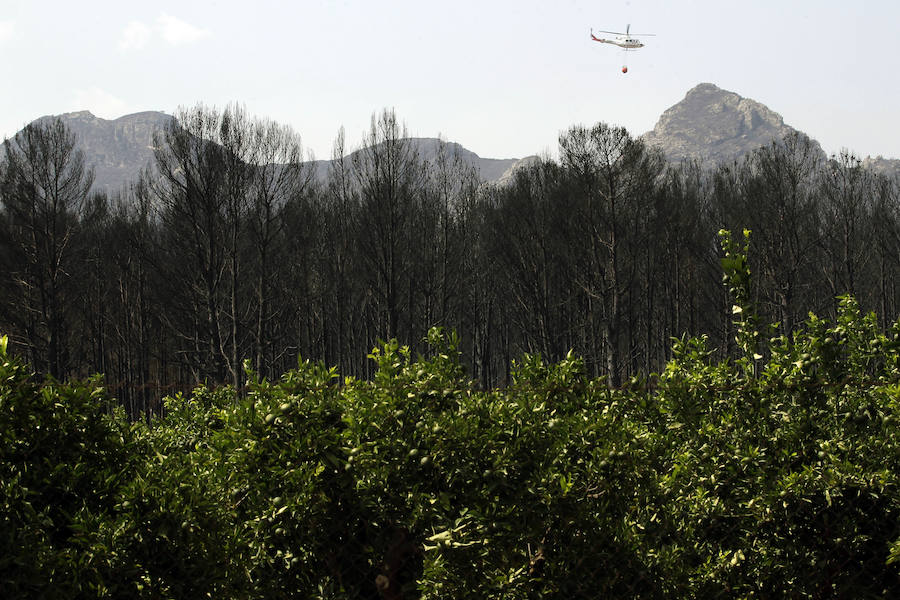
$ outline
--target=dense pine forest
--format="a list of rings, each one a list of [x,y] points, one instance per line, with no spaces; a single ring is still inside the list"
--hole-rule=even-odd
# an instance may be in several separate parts
[[[200,105],[185,110],[155,139],[155,160],[140,178],[112,196],[91,193],[92,174],[73,136],[60,121],[37,121],[4,144],[0,194],[0,330],[9,335],[9,351],[27,360],[39,372],[62,378],[100,373],[131,416],[159,412],[161,397],[205,383],[244,387],[246,361],[261,377],[277,377],[297,364],[298,355],[335,366],[341,375],[370,379],[375,369],[367,355],[381,340],[396,339],[420,351],[432,326],[458,333],[465,372],[484,389],[508,385],[511,361],[527,352],[557,362],[571,350],[583,358],[587,375],[605,377],[611,387],[660,371],[671,357],[672,339],[705,334],[720,357],[735,352],[730,299],[721,284],[719,229],[752,230],[748,259],[755,275],[752,295],[762,319],[788,337],[810,312],[834,318],[840,294],[849,294],[888,321],[897,314],[900,272],[900,207],[897,182],[871,173],[849,152],[826,158],[802,134],[775,141],[732,165],[670,164],[626,130],[604,124],[572,127],[560,135],[558,156],[518,170],[510,181],[489,186],[446,145],[428,159],[419,156],[394,111],[377,113],[359,145],[338,135],[326,178],[315,177],[296,131],[231,106],[221,111]]]

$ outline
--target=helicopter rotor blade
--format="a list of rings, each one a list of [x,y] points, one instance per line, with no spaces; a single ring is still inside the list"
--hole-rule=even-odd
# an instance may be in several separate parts
[[[630,34],[630,23],[626,27],[626,32],[622,32],[605,30],[595,30],[598,32],[612,34],[616,35],[633,36],[654,36],[657,34],[644,33],[640,33]]]

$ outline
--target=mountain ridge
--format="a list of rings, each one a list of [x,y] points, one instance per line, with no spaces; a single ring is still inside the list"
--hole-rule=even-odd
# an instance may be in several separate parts
[[[781,115],[759,102],[704,81],[688,90],[684,98],[663,112],[653,129],[639,136],[649,146],[658,147],[670,163],[696,159],[711,165],[734,161],[762,146],[798,130],[786,124]],[[141,111],[109,120],[97,117],[87,110],[40,117],[33,122],[59,117],[63,119],[78,138],[78,145],[85,153],[86,163],[95,169],[94,190],[113,193],[137,178],[141,170],[153,161],[153,133],[168,125],[175,117],[159,111]],[[515,170],[539,160],[536,155],[505,159],[483,158],[456,142],[445,142],[451,149],[457,151],[466,163],[475,167],[484,181],[502,183],[509,180]],[[900,159],[866,156],[861,163],[872,171],[900,178]],[[427,158],[434,155],[438,138],[410,138],[421,155]],[[327,173],[331,160],[316,160],[312,165],[321,180]],[[810,136],[821,155],[826,155],[818,143]]]
[[[94,191],[102,191],[112,194],[136,179],[142,169],[153,162],[153,134],[169,125],[175,117],[159,111],[143,111],[122,116],[115,119],[105,119],[95,116],[88,110],[83,110],[39,117],[32,122],[36,123],[60,117],[76,136],[78,147],[85,152],[86,163],[95,169]],[[482,179],[488,182],[502,182],[518,167],[533,160],[533,156],[503,159],[483,158],[456,142],[444,142],[452,150],[457,151],[466,163],[476,168]],[[406,139],[410,140],[423,158],[430,158],[436,154],[437,145],[442,139],[411,137]],[[332,160],[316,160],[311,164],[318,178],[324,179]]]
[[[87,110],[40,117],[33,122],[39,122],[60,117],[76,136],[78,146],[85,154],[86,164],[93,167],[95,174],[94,191],[102,191],[111,194],[136,179],[142,169],[153,160],[153,134],[170,123],[175,117],[159,111],[143,111],[126,115],[110,120],[97,117]]]
[[[640,136],[647,144],[661,149],[668,161],[677,162],[687,159],[694,159],[713,164],[732,161],[760,146],[770,143],[798,130],[785,124],[781,115],[761,103],[721,88],[711,83],[701,83],[687,91],[684,99],[663,112],[653,129]],[[824,155],[820,145],[815,141],[815,147]]]

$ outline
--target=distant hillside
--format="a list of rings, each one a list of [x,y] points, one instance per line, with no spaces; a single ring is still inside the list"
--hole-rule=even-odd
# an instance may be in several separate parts
[[[900,159],[887,159],[880,156],[875,157],[868,157],[864,159],[862,163],[864,167],[868,168],[875,172],[900,180]]]
[[[660,147],[669,161],[677,162],[686,159],[697,159],[714,164],[736,160],[758,148],[797,130],[785,124],[782,117],[761,103],[720,88],[710,83],[701,83],[687,92],[685,98],[664,112],[653,129],[642,136],[648,144]]]
[[[503,182],[518,168],[536,158],[532,156],[521,159],[514,158],[508,159],[501,159],[483,158],[459,144],[454,142],[445,142],[448,146],[447,150],[451,153],[458,152],[462,160],[468,164],[474,166],[483,181],[490,182]],[[415,146],[420,158],[430,161],[436,157],[440,140],[436,138],[407,138]],[[315,162],[315,170],[318,178],[322,180],[326,177],[331,164],[331,160],[320,160]]]
[[[87,110],[58,115],[77,136],[79,146],[85,153],[86,163],[95,169],[94,190],[112,193],[135,180],[142,169],[153,162],[153,133],[167,126],[174,118],[166,113],[149,111],[124,116],[114,120],[99,119]],[[460,152],[464,160],[475,167],[482,179],[488,182],[501,181],[519,165],[529,161],[535,157],[501,159],[483,158],[456,143],[450,143],[451,147]],[[421,156],[426,159],[433,158],[437,150],[438,138],[411,138]],[[316,161],[315,168],[318,175],[324,179],[331,161]],[[35,121],[54,118],[54,116],[44,116]]]
[[[59,116],[77,136],[79,147],[84,151],[87,165],[93,166],[95,173],[94,190],[110,193],[120,190],[123,186],[136,179],[141,169],[152,161],[153,155],[152,149],[154,132],[163,129],[174,117],[161,112],[147,111],[124,116],[114,120],[108,120],[97,117],[87,111],[61,114]],[[50,119],[55,117],[47,116],[36,120]]]
[[[759,102],[722,89],[711,83],[701,83],[688,91],[684,99],[665,111],[652,130],[641,136],[648,144],[659,147],[670,162],[677,162],[687,158],[700,159],[710,165],[739,159],[757,148],[796,130],[785,123],[780,115]],[[164,113],[149,111],[124,116],[114,120],[101,119],[86,111],[59,115],[75,133],[90,165],[95,169],[95,189],[112,193],[135,179],[142,168],[152,162],[152,134],[169,124],[173,117]],[[459,144],[450,141],[450,146],[461,154],[464,160],[475,167],[485,182],[506,182],[515,170],[536,161],[536,156],[503,159],[483,158]],[[880,157],[867,157],[862,163],[873,171],[900,178],[900,160]],[[434,156],[439,141],[434,138],[410,138],[423,158],[429,159]],[[320,160],[313,165],[320,180],[327,175],[330,161]]]
[[[720,88],[710,83],[701,83],[688,91],[684,99],[666,110],[661,116],[653,129],[640,137],[649,144],[659,147],[670,162],[678,162],[685,159],[699,159],[708,165],[713,165],[738,160],[758,148],[797,130],[785,123],[780,115],[759,102]],[[865,167],[890,177],[900,178],[900,159],[879,157],[865,157],[862,162]],[[824,157],[825,153],[817,142],[813,140],[815,146]]]

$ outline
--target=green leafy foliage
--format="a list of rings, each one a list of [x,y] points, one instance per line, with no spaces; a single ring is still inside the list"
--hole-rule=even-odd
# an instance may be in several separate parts
[[[96,525],[116,521],[116,506],[141,453],[139,440],[120,412],[107,414],[108,400],[98,378],[82,383],[63,384],[50,379],[38,383],[25,365],[7,355],[5,337],[0,346],[0,585],[6,598],[66,598],[103,592],[110,550],[97,543]]]
[[[23,365],[2,357],[2,561],[0,568],[6,597],[277,598],[589,598],[894,597],[900,590],[900,438],[900,325],[885,331],[850,298],[841,299],[839,318],[830,323],[812,316],[791,338],[755,336],[751,360],[718,360],[703,338],[676,340],[673,358],[656,378],[613,391],[605,380],[588,378],[582,361],[571,354],[555,365],[529,354],[514,363],[511,387],[481,392],[467,379],[460,364],[457,336],[432,329],[423,356],[391,340],[371,351],[377,369],[372,380],[339,379],[335,369],[305,361],[275,382],[250,374],[246,391],[200,389],[167,399],[166,416],[149,426],[127,424],[120,414],[107,415],[99,380],[79,384],[33,383]]]

